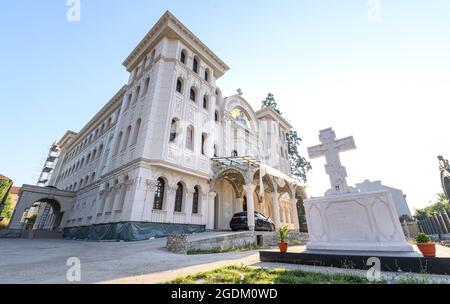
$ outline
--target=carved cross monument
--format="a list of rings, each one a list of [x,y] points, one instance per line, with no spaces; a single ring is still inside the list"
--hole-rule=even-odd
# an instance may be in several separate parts
[[[325,156],[327,164],[325,166],[326,172],[329,176],[331,188],[326,194],[327,195],[353,192],[351,187],[348,187],[346,180],[347,175],[345,167],[341,165],[339,153],[355,149],[356,147],[353,136],[337,140],[336,139],[336,135],[332,128],[331,128],[320,131],[319,139],[323,144],[308,148],[309,158],[312,159]]]

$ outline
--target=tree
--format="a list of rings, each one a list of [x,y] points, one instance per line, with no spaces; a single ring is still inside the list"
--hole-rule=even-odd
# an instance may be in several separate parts
[[[291,174],[295,177],[305,182],[307,181],[307,174],[312,168],[310,163],[303,157],[299,154],[298,149],[299,145],[301,144],[302,140],[298,135],[296,131],[291,130],[286,134],[286,138],[288,145],[288,149],[289,159],[291,170]],[[274,98],[274,94],[269,93],[266,99],[262,101],[262,108],[266,108],[269,107],[276,111],[278,114],[282,115],[281,111],[277,110],[277,104]]]
[[[262,101],[262,110],[263,108],[267,108],[269,107],[276,111],[278,114],[282,115],[281,111],[277,109],[277,104],[272,93],[269,93],[265,100]]]
[[[431,203],[426,207],[421,209],[417,209],[416,208],[414,217],[418,220],[423,220],[427,218],[442,212],[443,211],[450,209],[450,205],[449,202],[444,193],[439,193],[437,199],[435,203]]]
[[[307,180],[307,174],[312,168],[310,163],[303,157],[298,153],[298,148],[302,140],[298,135],[296,131],[291,130],[286,134],[286,138],[288,145],[288,149],[289,159],[291,170],[291,174],[296,177],[306,182]]]

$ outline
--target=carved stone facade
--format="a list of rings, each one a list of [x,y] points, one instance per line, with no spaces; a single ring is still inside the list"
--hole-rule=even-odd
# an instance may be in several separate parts
[[[140,222],[202,225],[210,229],[229,229],[228,224],[234,212],[243,211],[246,204],[249,211],[256,210],[274,218],[277,226],[285,224],[297,229],[298,223],[294,198],[296,191],[305,191],[288,177],[290,172],[286,134],[292,127],[286,120],[272,109],[254,111],[242,95],[242,91],[225,99],[215,82],[230,68],[171,14],[167,11],[123,63],[130,75],[129,80],[105,106],[89,122],[79,133],[69,132],[58,142],[61,153],[50,182],[51,186],[74,194],[72,208],[64,212],[60,228],[124,222]],[[249,157],[276,170],[285,182],[277,186],[271,174],[264,175],[262,192],[256,169],[218,171],[212,165],[211,158],[232,156]],[[277,190],[278,196],[270,195]]]

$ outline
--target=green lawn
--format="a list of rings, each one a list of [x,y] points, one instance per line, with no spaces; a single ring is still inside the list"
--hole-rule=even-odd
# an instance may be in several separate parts
[[[405,278],[388,281],[384,281],[372,283],[365,278],[354,274],[327,274],[297,270],[271,269],[263,269],[258,267],[238,266],[228,266],[211,271],[204,272],[193,275],[178,278],[164,284],[420,284],[439,283],[416,278]]]
[[[287,270],[277,269],[269,270],[255,267],[237,266],[228,266],[211,271],[200,273],[193,275],[179,278],[167,283],[170,284],[216,284],[220,283],[231,284],[312,284],[370,284],[368,280],[355,275],[343,274],[336,274],[330,275],[319,273],[307,272],[296,270]]]

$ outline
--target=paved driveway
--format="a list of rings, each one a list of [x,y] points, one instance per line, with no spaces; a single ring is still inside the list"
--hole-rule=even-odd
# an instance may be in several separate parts
[[[251,263],[259,261],[258,251],[188,256],[170,253],[164,249],[167,239],[161,239],[139,242],[93,242],[58,240],[36,240],[0,239],[0,283],[67,283],[66,274],[69,268],[66,264],[69,257],[78,257],[81,262],[81,283],[125,282],[130,283],[153,283],[163,281],[167,278],[171,279],[174,273],[181,275],[205,269],[214,268],[226,264],[234,264],[247,261]],[[192,237],[195,238],[204,238],[205,234]]]

